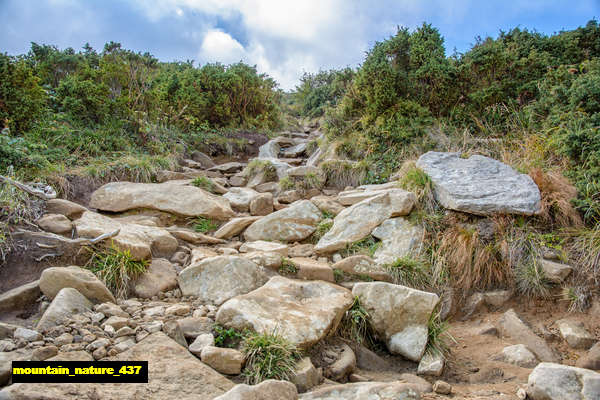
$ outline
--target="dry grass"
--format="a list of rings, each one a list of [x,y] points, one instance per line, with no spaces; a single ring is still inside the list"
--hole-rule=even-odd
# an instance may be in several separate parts
[[[570,201],[577,197],[577,189],[558,171],[544,172],[539,168],[535,168],[528,173],[540,189],[542,199],[541,204],[541,214],[539,217],[543,223],[552,227],[581,227],[583,222],[579,214]]]
[[[461,289],[465,295],[474,289],[481,290],[497,287],[504,287],[509,286],[511,277],[510,265],[503,260],[501,250],[502,244],[495,241],[486,242],[480,236],[478,229],[474,226],[456,221],[449,221],[448,227],[438,235],[439,245],[434,256],[446,265],[452,286]]]
[[[356,187],[363,183],[367,175],[368,167],[365,162],[355,162],[343,160],[329,160],[324,162],[320,166],[326,176],[326,182],[328,186],[343,189],[346,187],[351,186]]]

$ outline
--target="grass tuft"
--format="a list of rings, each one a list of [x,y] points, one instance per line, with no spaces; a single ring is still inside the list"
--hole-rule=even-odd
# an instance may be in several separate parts
[[[366,345],[371,346],[377,342],[376,335],[369,321],[369,315],[366,309],[361,305],[360,298],[356,296],[350,309],[346,311],[338,328],[337,332],[339,336],[348,340],[361,344],[365,343]]]
[[[425,352],[435,355],[440,355],[445,358],[449,357],[450,351],[449,341],[456,342],[455,338],[448,332],[449,326],[448,321],[442,321],[439,312],[435,311],[431,315],[428,322],[428,340]]]
[[[372,236],[370,235],[365,238],[361,240],[348,245],[347,245],[345,249],[340,251],[341,256],[344,258],[354,255],[360,254],[365,255],[372,257],[381,244],[382,243],[378,241]]]
[[[407,161],[402,166],[399,172],[400,176],[397,184],[403,189],[415,193],[417,200],[417,204],[418,208],[430,213],[435,211],[437,204],[434,195],[433,188],[433,184],[429,176],[423,171],[416,167],[415,161]]]
[[[343,189],[348,186],[358,186],[364,182],[367,176],[368,166],[365,162],[355,162],[343,160],[329,160],[322,163],[320,167],[325,174],[327,186]]]
[[[94,251],[91,258],[85,266],[96,274],[106,285],[113,293],[118,298],[127,298],[130,288],[130,283],[145,272],[149,264],[148,260],[139,261],[133,259],[129,250],[121,250],[112,245],[111,247]]]
[[[193,222],[193,227],[196,232],[202,233],[206,233],[217,230],[218,228],[218,224],[217,224],[211,220],[203,217],[197,217]]]
[[[392,277],[393,283],[396,284],[418,289],[425,289],[433,287],[432,281],[433,275],[430,270],[430,267],[422,260],[410,257],[403,257],[397,259],[394,263],[386,265],[385,267]]]
[[[208,178],[204,176],[200,176],[196,178],[191,182],[192,185],[207,191],[211,193],[215,193],[215,186],[213,182]]]
[[[267,181],[276,181],[278,177],[276,168],[271,161],[267,160],[254,159],[248,163],[244,171],[244,175],[247,177],[253,176],[259,173],[264,173]]]
[[[329,218],[327,218],[320,221],[320,222],[317,227],[317,228],[311,237],[312,242],[316,244],[332,227],[333,225],[333,220]]]
[[[242,350],[246,358],[245,368],[243,374],[248,384],[253,385],[268,379],[284,380],[289,381],[294,377],[296,364],[301,359],[301,353],[295,345],[275,333],[271,334],[265,334],[251,333],[246,336],[242,344]]]
[[[285,258],[282,258],[282,264],[279,268],[279,273],[283,275],[293,275],[297,273],[298,269],[294,263],[288,258],[283,257]]]

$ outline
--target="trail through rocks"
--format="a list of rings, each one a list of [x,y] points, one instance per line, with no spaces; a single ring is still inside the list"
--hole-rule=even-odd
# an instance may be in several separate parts
[[[395,284],[386,266],[398,258],[410,256],[419,250],[424,232],[410,217],[417,200],[415,194],[399,188],[397,182],[342,188],[319,164],[332,160],[333,153],[317,146],[324,138],[315,124],[299,132],[284,132],[260,146],[247,162],[212,158],[194,151],[176,171],[161,171],[159,183],[111,182],[88,194],[86,205],[60,199],[47,202],[47,214],[38,221],[39,231],[22,232],[25,251],[53,260],[54,267],[41,270],[27,285],[6,286],[0,296],[0,388],[0,399],[90,398],[267,399],[522,399],[526,393],[531,399],[600,399],[600,373],[571,367],[599,368],[600,303],[585,314],[571,314],[555,300],[534,303],[508,291],[473,293],[458,311],[459,294],[450,292],[434,294]],[[436,197],[444,206],[481,215],[497,210],[528,214],[537,212],[539,193],[535,184],[501,163],[480,156],[464,161],[452,154],[426,154],[419,164],[432,175]],[[11,360],[129,360],[146,359],[151,363],[149,385],[11,385],[10,364]],[[244,355],[240,348],[218,347],[215,323],[226,329],[281,335],[304,351],[291,383],[267,381],[255,386],[243,385]],[[130,282],[126,297],[119,298],[84,266],[90,255],[78,239],[94,239],[114,232],[115,236],[95,243],[96,251],[106,246],[129,252],[134,260],[149,262],[145,272]],[[382,345],[371,349],[338,336],[339,325],[354,303],[358,296]],[[450,354],[447,358],[427,351],[429,320],[438,308],[449,322]],[[348,253],[348,245],[368,238],[379,243],[371,255]],[[13,257],[3,273],[19,274],[19,264]],[[511,192],[516,186],[528,196],[523,206]],[[556,279],[564,278],[567,270],[563,268]],[[558,382],[567,382],[569,387],[557,388]]]

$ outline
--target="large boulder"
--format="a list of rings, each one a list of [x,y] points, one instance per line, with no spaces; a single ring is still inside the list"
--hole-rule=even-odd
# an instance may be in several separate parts
[[[257,385],[238,384],[230,391],[214,399],[215,400],[298,400],[298,393],[294,384],[286,381],[266,380]]]
[[[137,297],[146,298],[151,298],[159,293],[173,289],[177,287],[177,273],[171,262],[165,259],[153,259],[146,271],[135,280],[133,287],[133,291]]]
[[[406,287],[383,282],[371,282],[369,283],[358,283],[354,285],[352,293],[360,298],[361,304],[369,314],[371,323],[374,329],[386,340],[386,344],[390,352],[394,354],[399,354],[413,361],[419,361],[423,355],[427,344],[428,336],[428,321],[440,298],[435,294],[413,289]]]
[[[328,385],[314,391],[299,395],[299,400],[397,400],[420,400],[420,393],[417,389],[414,384],[397,382],[362,382],[336,385]]]
[[[63,199],[51,199],[46,202],[46,211],[51,214],[58,214],[63,215],[71,220],[76,219],[88,209],[76,203]]]
[[[229,239],[243,232],[247,227],[261,218],[261,216],[251,216],[249,217],[244,217],[234,218],[229,221],[219,228],[214,234],[215,237],[221,239]]]
[[[258,158],[278,158],[280,150],[280,142],[276,139],[272,139],[267,142],[259,147],[259,151]]]
[[[233,297],[247,293],[262,286],[270,278],[267,270],[248,259],[238,256],[219,256],[208,258],[181,271],[178,277],[179,286],[184,296],[197,296],[200,301],[213,303],[219,305]]]
[[[103,282],[98,279],[95,274],[89,270],[76,266],[71,266],[67,267],[53,267],[45,269],[41,274],[39,286],[41,290],[48,298],[53,299],[62,288],[74,288],[85,297],[95,303],[116,302],[113,295]]]
[[[316,343],[336,329],[346,310],[350,308],[353,302],[353,296],[349,291],[339,286],[321,281],[299,281],[277,276],[270,279],[264,286],[245,295],[238,296],[229,300],[220,307],[216,317],[218,323],[229,328],[234,328],[239,330],[248,329],[261,333],[268,334],[275,332],[300,347],[307,347]]]
[[[300,241],[305,239],[311,235],[315,230],[322,216],[321,211],[308,200],[302,200],[294,203],[288,207],[264,217],[250,225],[243,234],[247,241],[253,241],[266,240],[287,242]]]
[[[181,346],[160,331],[150,335],[134,346],[116,356],[115,361],[135,361],[144,360],[149,362],[149,378],[148,383],[138,384],[120,384],[102,383],[98,384],[78,383],[13,384],[0,391],[0,399],[4,400],[49,399],[64,399],[69,400],[93,398],[98,399],[144,399],[179,400],[211,400],[233,388],[234,384],[200,361],[185,348]]]
[[[467,159],[461,158],[460,153],[443,153],[430,151],[420,157],[415,166],[423,170],[432,179],[436,199],[446,208],[478,215],[511,214],[534,215],[540,212],[541,195],[538,187],[528,175],[518,173],[509,166],[496,160],[480,155],[473,155]]]
[[[528,380],[527,395],[533,400],[596,400],[600,399],[600,374],[586,369],[545,362],[538,365],[531,373]]]
[[[372,256],[378,264],[390,264],[396,261],[398,258],[415,255],[418,251],[422,243],[424,232],[423,228],[410,222],[409,220],[403,217],[389,219],[373,230],[372,235],[381,240],[381,244]]]
[[[43,217],[39,218],[36,222],[41,229],[50,232],[58,234],[70,234],[72,230],[73,226],[71,221],[65,216],[61,214],[45,214]]]
[[[35,329],[41,332],[45,331],[61,323],[64,319],[69,318],[75,314],[91,311],[92,307],[92,303],[78,291],[73,288],[63,288],[56,295],[42,316]]]
[[[323,253],[336,251],[344,248],[351,243],[358,241],[366,237],[379,225],[391,216],[390,199],[389,194],[383,194],[370,198],[366,199],[350,207],[345,209],[336,216],[332,227],[319,241],[315,247],[315,251]]]
[[[89,211],[85,211],[81,218],[75,221],[75,225],[79,236],[85,238],[94,238],[104,234],[112,233],[119,228],[119,234],[111,239],[109,242],[119,249],[130,251],[132,257],[137,260],[149,259],[153,256],[157,257],[162,256],[168,257],[174,253],[178,246],[177,239],[164,229],[156,227],[123,222]]]
[[[133,209],[143,208],[159,210],[185,217],[195,217],[200,216],[218,220],[227,220],[235,215],[226,199],[193,186],[181,185],[166,183],[159,184],[147,183],[113,182],[102,186],[91,195],[90,207],[105,211],[120,212]]]
[[[351,277],[362,277],[366,276],[373,280],[380,281],[391,282],[392,278],[388,271],[380,264],[376,264],[374,260],[370,257],[365,255],[355,255],[343,259],[333,264],[331,268],[335,270],[340,270]]]
[[[34,281],[12,289],[0,294],[0,313],[28,308],[36,303],[37,299],[41,296],[41,291],[39,285],[39,280]]]

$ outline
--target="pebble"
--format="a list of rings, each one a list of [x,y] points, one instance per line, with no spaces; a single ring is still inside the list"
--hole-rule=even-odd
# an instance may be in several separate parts
[[[452,386],[448,383],[444,381],[440,380],[439,380],[435,382],[433,386],[433,390],[435,393],[447,395],[451,393],[452,391]]]

